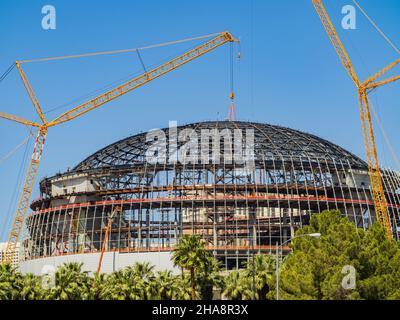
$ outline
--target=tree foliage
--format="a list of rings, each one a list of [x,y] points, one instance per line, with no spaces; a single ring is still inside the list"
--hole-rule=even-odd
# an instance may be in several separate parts
[[[176,275],[169,271],[155,271],[153,266],[148,263],[138,263],[109,274],[90,274],[83,269],[83,265],[78,263],[67,263],[58,268],[55,274],[54,286],[48,289],[44,284],[45,279],[31,274],[23,275],[8,265],[0,265],[0,300],[39,300],[44,299],[67,300],[170,300],[213,299],[213,289],[219,289],[226,298],[234,300],[267,299],[275,299],[276,283],[275,256],[258,254],[248,260],[241,270],[222,272],[220,264],[206,248],[199,236],[184,236],[172,256],[173,263],[184,271]],[[311,217],[310,224],[297,231],[296,236],[290,244],[292,251],[279,266],[280,299],[400,299],[400,247],[399,242],[387,239],[383,227],[377,224],[370,227],[367,231],[355,228],[354,224],[337,211],[325,211]],[[355,270],[354,286],[349,286],[349,269]],[[308,233],[322,233],[320,238],[308,237]]]
[[[295,238],[291,245],[293,252],[285,260],[280,272],[280,292],[283,299],[395,299],[399,299],[400,277],[400,250],[398,242],[386,239],[385,230],[381,225],[375,224],[366,231],[357,227],[337,211],[326,211],[312,216],[310,224],[297,232],[296,236],[319,232],[322,236],[318,239],[306,236]],[[355,271],[355,280],[354,285],[349,286],[347,281],[350,268]]]
[[[222,279],[219,274],[220,268],[218,261],[214,258],[210,252],[205,249],[205,244],[198,235],[185,235],[181,240],[177,248],[173,251],[172,258],[174,265],[188,271],[190,275],[191,291],[191,299],[194,300],[200,296],[203,299],[212,299],[212,290],[214,286],[222,287]]]
[[[226,277],[224,295],[228,298],[234,300],[249,300],[253,299],[260,300],[265,300],[274,280],[275,260],[273,256],[261,254],[256,254],[247,261],[244,265],[245,269],[238,271],[233,271]]]

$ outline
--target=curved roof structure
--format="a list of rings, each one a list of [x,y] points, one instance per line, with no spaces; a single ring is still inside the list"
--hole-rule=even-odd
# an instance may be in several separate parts
[[[185,233],[201,235],[209,251],[228,269],[236,268],[253,253],[269,253],[276,248],[276,243],[285,244],[302,227],[309,224],[311,215],[328,210],[338,210],[359,228],[368,229],[377,219],[367,166],[364,161],[335,144],[310,134],[279,126],[249,122],[210,121],[190,124],[174,128],[161,129],[149,135],[143,133],[124,139],[108,146],[90,156],[71,171],[41,180],[41,196],[30,205],[33,211],[26,221],[29,238],[23,243],[26,250],[26,263],[37,264],[39,272],[49,257],[60,263],[68,256],[86,263],[88,270],[96,270],[97,264],[89,266],[103,248],[108,218],[113,215],[113,223],[110,229],[107,250],[125,256],[117,261],[135,261],[138,257],[155,261],[165,261],[155,254],[170,253]],[[400,213],[400,174],[390,170],[382,170],[382,179],[391,226],[395,237],[399,239]],[[240,155],[236,151],[248,151],[251,158],[239,157],[233,161],[231,155]],[[175,159],[165,159],[169,150]],[[185,155],[196,156],[186,162]]]
[[[231,130],[238,129],[244,130],[249,129],[254,129],[256,160],[262,161],[270,158],[278,159],[282,158],[287,159],[292,157],[310,159],[323,159],[328,161],[347,162],[353,167],[362,168],[367,168],[367,164],[362,160],[353,154],[338,146],[328,141],[307,133],[280,126],[250,122],[230,121],[207,121],[177,127],[178,131],[185,129],[194,129],[198,134],[200,140],[200,131],[203,129],[216,129],[220,130],[229,129]],[[146,133],[142,133],[124,139],[107,146],[93,154],[77,165],[74,169],[76,171],[109,167],[128,166],[143,163],[146,151],[149,144],[146,140]],[[169,128],[163,129],[168,138]]]

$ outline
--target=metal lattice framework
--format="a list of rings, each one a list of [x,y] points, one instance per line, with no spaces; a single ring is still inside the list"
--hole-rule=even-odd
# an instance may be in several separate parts
[[[367,164],[363,161],[354,155],[340,147],[316,136],[295,130],[274,125],[246,122],[235,122],[227,121],[225,122],[203,122],[180,127],[180,130],[189,129],[194,129],[199,135],[202,129],[216,129],[220,130],[227,129],[239,129],[244,130],[249,129],[253,129],[255,134],[256,154],[259,161],[274,157],[283,157],[287,159],[291,157],[320,158],[325,158],[338,161],[339,160],[348,159],[353,167],[367,168]],[[119,141],[106,147],[92,155],[76,166],[73,170],[78,170],[95,169],[105,167],[129,166],[134,165],[143,161],[145,157],[145,153],[148,147],[146,140],[146,133],[142,133]],[[168,137],[168,129],[165,129],[166,136]]]
[[[87,158],[71,171],[41,181],[41,198],[32,203],[33,213],[26,219],[29,237],[24,243],[28,259],[69,254],[99,252],[103,243],[108,219],[117,206],[122,210],[115,216],[108,234],[107,251],[132,252],[170,251],[183,235],[193,233],[201,235],[207,241],[207,248],[229,268],[236,267],[253,252],[270,252],[277,242],[282,243],[292,237],[296,229],[308,223],[310,216],[326,209],[338,209],[360,228],[368,228],[376,219],[369,181],[367,164],[356,156],[336,145],[315,136],[287,128],[257,123],[224,121],[195,123],[176,128],[179,133],[187,129],[201,143],[201,130],[214,130],[221,133],[252,130],[254,137],[254,166],[249,168],[234,162],[187,163],[171,162],[167,156],[164,162],[150,163],[146,160],[146,151],[150,146],[145,133],[133,136],[110,145]],[[393,233],[398,238],[396,231],[400,221],[400,174],[390,170],[383,170],[383,181]],[[169,142],[169,129],[162,129]],[[220,149],[221,154],[226,145],[221,142]],[[207,142],[212,147],[212,139]]]

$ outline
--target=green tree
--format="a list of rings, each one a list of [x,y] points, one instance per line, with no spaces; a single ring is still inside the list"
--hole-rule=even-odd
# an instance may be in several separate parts
[[[147,300],[151,299],[156,296],[156,292],[157,288],[155,287],[154,278],[155,278],[154,273],[154,266],[150,265],[147,261],[143,263],[135,263],[133,267],[126,269],[126,273],[131,273],[128,277],[133,285],[137,295],[139,299],[143,300]]]
[[[197,295],[196,290],[196,273],[201,271],[205,269],[205,264],[209,254],[205,248],[205,244],[198,235],[185,235],[178,244],[177,248],[173,251],[172,258],[174,265],[190,271],[191,295],[191,299],[195,300]]]
[[[38,277],[32,274],[27,274],[23,277],[22,282],[22,288],[20,292],[20,298],[23,300],[44,300],[46,297],[46,290],[43,288],[41,279]]]
[[[275,260],[273,256],[262,254],[258,254],[254,256],[254,261],[251,257],[244,265],[245,269],[230,272],[225,279],[225,287],[223,293],[227,298],[234,300],[245,300],[256,299],[263,300],[267,299],[274,277],[275,265]],[[254,278],[254,290],[253,287],[253,276]]]
[[[89,284],[90,282],[89,289],[89,299],[92,300],[102,300],[104,293],[106,289],[107,281],[107,275],[103,273],[97,274],[99,273],[95,273],[94,276],[89,278]]]
[[[225,284],[223,292],[223,295],[229,299],[234,300],[244,300],[252,298],[251,283],[249,279],[245,275],[243,271],[235,270],[229,273],[225,278]]]
[[[104,286],[101,290],[100,295],[101,299],[110,300],[137,300],[139,299],[136,292],[133,287],[131,283],[132,279],[128,278],[129,274],[124,270],[118,270],[106,277]]]
[[[183,275],[175,276],[175,280],[177,288],[176,294],[174,295],[173,300],[190,300],[192,299],[191,278],[189,274],[185,273],[181,274]],[[197,289],[196,291],[196,299],[200,299],[200,295]]]
[[[294,239],[291,245],[293,252],[286,259],[280,271],[280,293],[282,299],[394,299],[399,297],[400,277],[400,248],[398,242],[386,239],[384,227],[376,223],[366,231],[357,227],[338,211],[325,211],[311,217],[310,225],[299,230],[296,235],[318,232],[322,235],[320,239],[309,237],[302,237]],[[352,266],[356,272],[355,288],[349,288],[342,285],[343,280],[346,275],[342,273],[345,266]]]
[[[173,276],[171,270],[165,270],[157,273],[154,279],[155,295],[153,296],[154,300],[171,300],[175,299],[179,297],[178,291],[181,290],[177,285],[177,277]]]
[[[221,274],[221,263],[210,253],[206,252],[204,255],[204,259],[202,267],[197,274],[196,281],[199,285],[200,289],[200,293],[201,299],[206,300],[213,300],[213,291],[214,287],[218,287],[222,291],[224,284],[223,278]]]
[[[154,299],[157,294],[157,289],[155,282],[155,278],[153,270],[155,266],[151,266],[148,262],[144,263],[135,263],[134,265],[115,272],[111,274],[107,277],[100,294],[101,297],[108,300],[143,300]]]
[[[82,270],[83,263],[67,263],[58,268],[55,274],[55,287],[51,288],[49,298],[57,300],[86,300],[90,298],[90,288],[91,282],[87,272]]]
[[[20,298],[20,294],[23,284],[23,279],[22,275],[18,272],[9,264],[0,264],[0,300],[15,300]]]
[[[275,271],[275,259],[273,256],[264,254],[258,254],[254,256],[254,261],[251,257],[245,264],[246,269],[244,271],[245,276],[251,284],[251,288],[253,292],[253,276],[254,274],[255,295],[257,300],[265,300],[270,289],[270,285],[273,280],[273,275]]]

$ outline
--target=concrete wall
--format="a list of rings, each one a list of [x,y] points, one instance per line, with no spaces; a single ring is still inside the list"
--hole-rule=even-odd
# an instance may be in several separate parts
[[[167,269],[173,271],[174,275],[180,272],[179,268],[174,267],[171,258],[171,254],[168,252],[133,253],[132,253],[104,252],[101,273],[110,273],[114,271],[122,269],[127,266],[131,266],[136,262],[149,262],[150,264],[155,266],[156,271]],[[20,266],[20,270],[23,274],[30,273],[40,275],[44,272],[42,271],[52,267],[56,268],[64,263],[73,262],[80,262],[84,263],[83,270],[88,271],[92,273],[96,272],[98,264],[100,253],[89,253],[85,254],[81,254],[61,256],[51,257],[26,261],[21,262]]]
[[[370,180],[368,172],[364,171],[356,170],[351,170],[346,176],[346,184],[351,187],[364,188],[368,189],[370,186]]]
[[[92,180],[93,184],[91,182],[91,178],[86,174],[72,174],[56,178],[52,180],[52,196],[56,196],[73,193],[78,192],[86,192],[93,191],[97,190],[100,186],[95,180]]]

